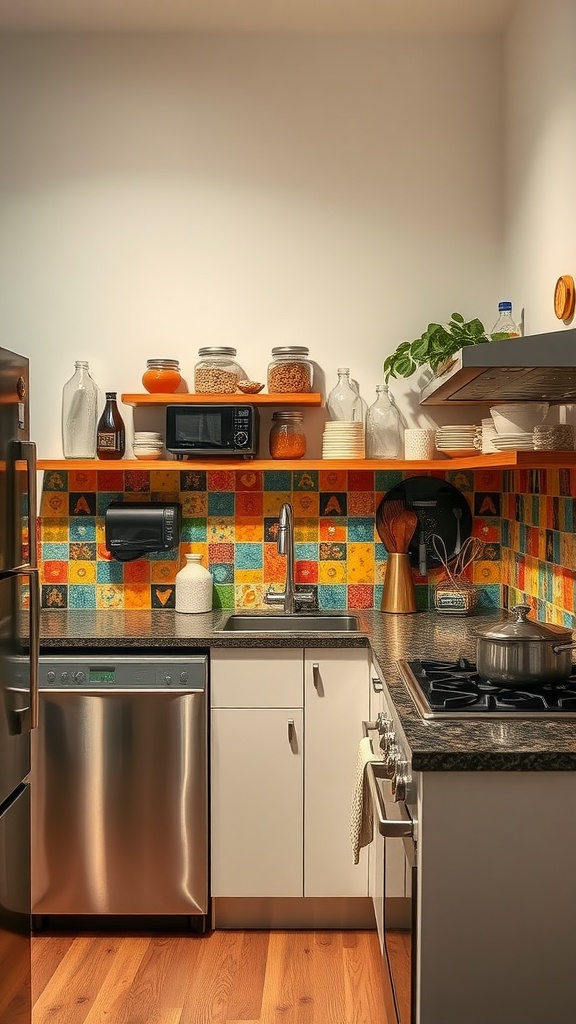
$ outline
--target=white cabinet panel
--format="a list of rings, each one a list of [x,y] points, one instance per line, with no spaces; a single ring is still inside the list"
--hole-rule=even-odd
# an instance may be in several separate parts
[[[303,714],[301,709],[261,709],[219,708],[211,711],[212,875],[212,895],[217,896],[301,896],[303,891],[302,851],[303,845]]]
[[[359,649],[323,649],[306,649],[305,656],[305,728],[306,732],[304,832],[305,836],[304,895],[317,897],[368,895],[368,858],[366,850],[362,850],[359,865],[353,864],[350,836],[350,816],[352,792],[359,741],[362,735],[361,723],[369,717],[370,658],[367,650]]]

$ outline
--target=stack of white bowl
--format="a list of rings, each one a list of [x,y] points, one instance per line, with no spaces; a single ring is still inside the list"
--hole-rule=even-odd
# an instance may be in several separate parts
[[[322,454],[323,459],[365,459],[365,429],[363,421],[334,420],[326,422],[323,435]]]
[[[549,408],[548,403],[525,402],[499,405],[491,408],[490,412],[497,432],[492,439],[492,443],[498,451],[534,450],[534,428],[543,422]]]
[[[142,460],[157,460],[162,457],[164,450],[164,445],[162,436],[159,432],[142,431],[134,433],[133,450],[135,457]]]
[[[450,457],[466,457],[478,455],[479,451],[475,444],[479,429],[477,424],[458,424],[440,427],[436,432],[435,437],[436,448],[440,452]]]

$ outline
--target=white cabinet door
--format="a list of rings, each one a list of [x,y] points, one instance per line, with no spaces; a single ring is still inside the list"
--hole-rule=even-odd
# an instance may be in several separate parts
[[[260,650],[214,649],[211,653],[211,707],[235,707],[290,708],[303,706],[303,648],[287,649],[269,649]]]
[[[213,896],[295,897],[303,894],[302,850],[303,846],[303,709],[218,708],[211,711],[212,877]]]
[[[354,866],[350,838],[350,817],[352,793],[359,742],[362,735],[362,721],[368,719],[369,707],[370,661],[368,651],[364,649],[306,649],[305,656],[305,725],[306,732],[304,829],[305,833],[304,896],[368,896],[368,859],[366,850],[361,851],[360,864]]]

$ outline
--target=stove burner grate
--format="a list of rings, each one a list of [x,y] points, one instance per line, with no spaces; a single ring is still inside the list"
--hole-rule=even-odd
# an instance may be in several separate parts
[[[433,713],[444,713],[465,712],[466,716],[489,712],[498,714],[523,713],[549,713],[576,712],[576,665],[569,680],[564,683],[544,683],[539,686],[528,684],[515,688],[503,687],[480,678],[476,670],[476,666],[465,658],[460,658],[454,661],[432,660],[416,660],[407,662],[413,680]]]

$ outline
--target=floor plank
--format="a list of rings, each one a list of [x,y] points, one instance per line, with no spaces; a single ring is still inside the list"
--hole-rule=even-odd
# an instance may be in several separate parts
[[[81,935],[76,937],[43,934],[32,939],[34,1009],[33,1024],[387,1024],[383,1007],[380,956],[376,932],[300,931],[217,931],[207,935]]]

